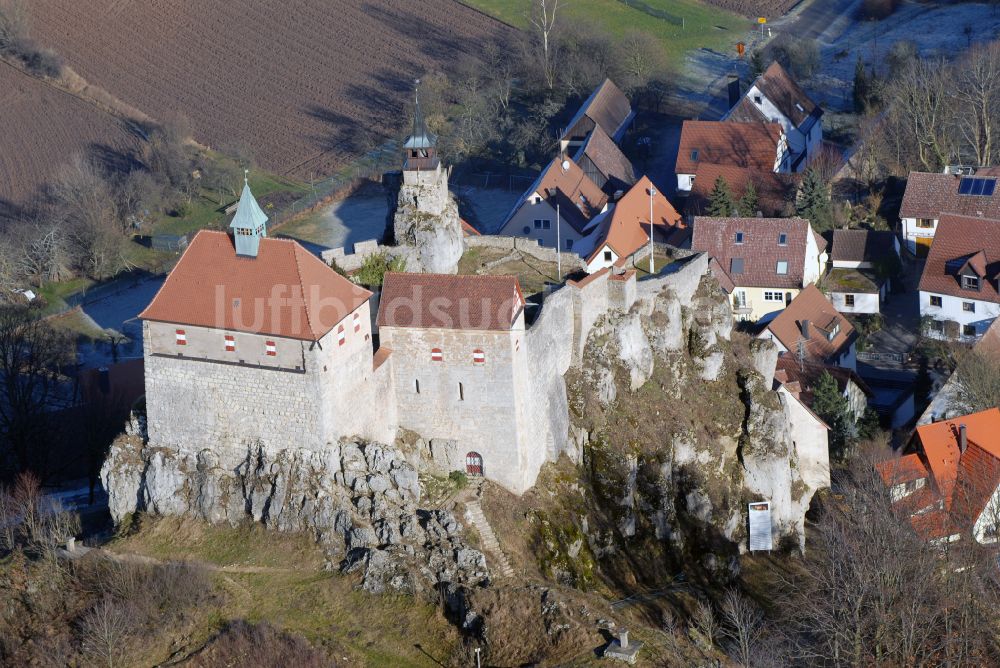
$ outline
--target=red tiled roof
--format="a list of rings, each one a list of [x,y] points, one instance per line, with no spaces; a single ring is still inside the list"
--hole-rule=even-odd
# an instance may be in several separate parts
[[[464,219],[460,219],[462,229],[464,236],[480,236],[481,234],[478,230],[466,221]]]
[[[525,302],[516,276],[421,274],[389,272],[385,274],[377,321],[378,327],[440,328],[474,330],[509,330],[523,309]]]
[[[912,453],[886,460],[876,463],[876,469],[885,485],[891,486],[929,477],[929,472],[918,454]]]
[[[778,155],[777,151],[782,132],[781,126],[776,123],[741,123],[717,121],[688,121],[683,122],[675,172],[679,174],[696,174],[699,164],[706,163],[749,168],[773,172]]]
[[[769,101],[797,127],[802,125],[805,120],[815,113],[821,116],[822,112],[783,67],[780,63],[774,61],[755,81],[753,85],[757,87]]]
[[[258,257],[237,257],[231,237],[223,232],[203,230],[196,235],[152,301],[139,317],[147,320],[273,335],[304,340],[319,340],[336,325],[370,298],[371,293],[341,276],[295,241],[286,239],[264,238],[260,240]]]
[[[937,219],[944,213],[951,213],[975,217],[1000,218],[1000,188],[997,189],[992,197],[961,195],[957,194],[962,176],[942,173],[911,172],[908,177],[906,187],[899,214],[901,218],[922,218]]]
[[[800,288],[803,282],[808,236],[816,238],[807,220],[799,218],[725,218],[695,217],[693,227],[692,251],[706,252],[717,261],[719,268],[729,275],[729,280],[737,286],[746,287],[781,288]],[[787,274],[777,274],[777,264],[779,260],[788,261]],[[733,259],[741,259],[743,263],[743,273],[739,274],[733,272]],[[743,233],[743,244],[737,244],[735,240],[737,231]],[[779,245],[779,234],[786,234],[786,245]]]
[[[723,120],[731,122],[753,123],[754,122],[768,122],[772,120],[767,118],[759,108],[750,100],[748,96],[744,95],[723,118]]]
[[[580,233],[588,222],[602,211],[607,202],[607,196],[583,171],[573,160],[567,157],[557,157],[545,169],[527,195],[537,194],[550,203],[554,209],[559,203],[561,216]]]
[[[766,329],[789,351],[797,354],[799,341],[803,339],[802,327],[805,321],[809,321],[808,334],[805,344],[806,355],[811,359],[824,361],[840,353],[853,339],[855,330],[849,321],[839,313],[815,285],[808,285],[794,298],[790,304],[769,323]],[[830,341],[826,335],[836,329],[837,332]]]
[[[798,383],[800,388],[800,397],[811,406],[814,398],[814,388],[822,374],[827,371],[837,383],[838,389],[842,392],[846,391],[849,383],[853,383],[868,397],[874,396],[872,391],[856,372],[851,369],[829,365],[809,360],[800,361],[797,357],[790,353],[779,356],[775,374],[775,378],[784,384],[793,383]]]
[[[687,201],[687,213],[701,216],[707,208],[717,178],[721,176],[726,181],[735,204],[744,194],[748,185],[752,182],[757,191],[759,204],[758,209],[767,217],[783,217],[793,205],[795,191],[799,177],[793,174],[783,174],[775,173],[770,169],[761,170],[729,165],[700,163],[697,167],[690,195]]]
[[[995,408],[984,411],[917,427],[914,438],[921,448],[939,491],[946,500],[946,509],[950,508],[955,483],[959,476],[959,462],[961,458],[959,450],[959,425],[966,424],[967,442],[969,446],[966,454],[972,451],[973,445],[995,459],[1000,459],[1000,409]],[[975,455],[969,462],[975,462]]]
[[[618,257],[619,266],[623,265],[626,259],[649,242],[650,189],[653,185],[645,175],[617,202],[601,224],[597,243],[587,262],[592,261],[604,248],[605,244],[611,247]],[[687,236],[688,231],[680,216],[661,192],[657,191],[653,198],[654,239],[676,245]]]
[[[983,219],[942,213],[925,265],[919,285],[921,291],[943,294],[967,299],[1000,303],[1000,295],[997,288],[997,278],[1000,273],[1000,220]],[[980,276],[980,290],[962,288],[958,273],[967,263],[983,272]]]

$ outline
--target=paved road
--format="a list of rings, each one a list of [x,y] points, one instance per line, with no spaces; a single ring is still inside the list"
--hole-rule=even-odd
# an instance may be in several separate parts
[[[779,28],[784,32],[800,38],[810,38],[829,43],[842,33],[853,21],[861,0],[806,0],[790,13],[772,23],[772,28]]]

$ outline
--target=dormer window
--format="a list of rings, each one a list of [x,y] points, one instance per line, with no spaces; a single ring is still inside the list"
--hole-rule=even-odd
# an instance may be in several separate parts
[[[976,276],[966,274],[962,276],[962,287],[963,289],[980,291],[980,279]]]
[[[754,95],[754,102],[757,106],[762,105],[762,96],[758,94],[759,95]]]
[[[831,342],[837,335],[840,331],[840,327],[839,323],[835,323],[830,330],[826,335],[827,340]]]

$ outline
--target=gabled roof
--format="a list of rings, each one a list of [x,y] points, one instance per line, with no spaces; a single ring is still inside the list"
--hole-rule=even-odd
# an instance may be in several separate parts
[[[251,191],[248,184],[245,179],[245,184],[238,203],[236,212],[230,224],[230,229],[247,229],[255,231],[267,222],[268,216],[263,212]]]
[[[581,146],[575,157],[576,162],[580,163],[584,155],[588,157],[597,169],[612,183],[614,188],[626,188],[636,183],[636,178],[632,164],[606,132],[598,125],[590,134],[587,139]]]
[[[727,218],[695,217],[693,225],[692,251],[706,252],[717,261],[717,265],[729,275],[729,281],[739,287],[790,288],[802,288],[809,235],[816,238],[807,220],[800,218]],[[787,274],[777,274],[778,260],[787,262]],[[733,259],[742,259],[743,269],[740,273],[733,270]],[[742,243],[736,243],[736,233],[742,233]],[[781,233],[785,235],[785,245],[779,245]]]
[[[257,257],[237,256],[232,239],[223,232],[203,230],[196,235],[152,301],[139,317],[148,320],[270,335],[312,341],[318,340],[371,297],[371,293],[341,276],[294,240],[262,237]]]
[[[608,244],[618,257],[618,265],[624,265],[626,259],[649,242],[650,189],[653,184],[645,175],[617,202],[601,224],[595,247],[587,262],[592,261]],[[687,236],[688,230],[681,217],[659,189],[653,197],[654,240],[677,245]]]
[[[576,230],[582,233],[588,222],[602,211],[607,202],[607,196],[583,171],[571,158],[556,158],[547,167],[533,186],[527,197],[536,193],[551,204],[554,209],[559,204],[561,216]]]
[[[983,219],[949,214],[941,214],[919,284],[919,290],[974,300],[1000,303],[1000,295],[997,288],[997,278],[1000,273],[1000,220]],[[979,290],[963,288],[959,272],[967,264],[977,268],[981,277]]]
[[[675,172],[679,174],[695,174],[700,164],[706,163],[768,171],[774,171],[782,129],[778,123],[741,123],[717,121],[696,121],[688,120],[683,122]]]
[[[808,96],[783,67],[776,60],[754,82],[752,87],[756,86],[770,102],[797,127],[801,127],[810,118],[819,118],[823,112]]]
[[[743,196],[749,183],[753,183],[757,191],[759,204],[758,209],[766,217],[782,217],[793,201],[796,188],[800,177],[794,174],[775,173],[772,169],[757,169],[728,165],[705,163],[699,163],[695,172],[695,178],[687,204],[688,214],[702,215],[707,207],[717,178],[721,176],[727,183],[735,204]]]
[[[959,190],[963,176],[944,173],[911,172],[908,177],[900,211],[900,218],[917,218],[938,219],[944,212],[982,218],[1000,218],[1000,188],[996,189],[992,196],[959,195]],[[979,170],[979,174],[984,174],[985,170]]]
[[[896,255],[894,237],[893,232],[852,229],[836,229],[833,233],[833,239],[831,257],[831,262],[865,262],[872,263],[877,262],[891,254]]]
[[[567,125],[562,139],[568,139],[570,133],[583,117],[588,117],[610,137],[618,141],[626,126],[633,116],[633,112],[629,100],[619,88],[609,79],[605,79],[584,102],[575,115]]]
[[[804,288],[783,311],[778,314],[768,325],[766,329],[793,355],[798,355],[800,341],[804,341],[806,358],[816,361],[826,361],[837,355],[855,339],[855,330],[849,321],[837,311],[816,286],[810,285]],[[802,330],[807,329],[807,337]]]
[[[762,111],[751,101],[746,94],[723,117],[722,121],[751,123],[758,122],[769,122],[773,119],[766,117]]]
[[[526,304],[516,276],[419,274],[390,272],[385,274],[377,322],[378,327],[435,328],[502,331],[509,331]]]
[[[874,396],[872,391],[856,372],[851,369],[829,365],[811,360],[800,361],[792,351],[779,356],[774,379],[784,384],[797,383],[800,389],[800,398],[811,407],[814,399],[814,389],[820,378],[824,372],[829,373],[837,383],[839,389],[842,393],[847,390],[849,383],[853,383],[868,397]]]

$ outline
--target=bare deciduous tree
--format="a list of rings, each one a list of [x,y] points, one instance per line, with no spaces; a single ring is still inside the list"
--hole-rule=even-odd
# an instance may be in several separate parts
[[[95,605],[80,622],[80,635],[82,639],[84,652],[95,661],[108,668],[127,665],[126,661],[129,649],[129,644],[133,631],[132,616],[126,606],[109,597],[105,597]]]
[[[719,627],[711,603],[704,600],[699,600],[696,605],[692,617],[691,622],[692,626],[697,632],[710,646],[714,644],[719,634]]]
[[[540,43],[540,59],[546,84],[549,89],[554,88],[556,77],[556,69],[553,45],[553,33],[556,27],[557,16],[561,5],[561,0],[532,0],[531,8],[528,14],[528,20],[535,30]]]
[[[958,401],[966,412],[976,412],[1000,406],[1000,360],[993,356],[973,350],[959,354],[955,374],[958,391]]]
[[[1000,121],[998,107],[1000,103],[1000,46],[993,44],[973,48],[955,72],[953,81],[955,98],[959,103],[960,112],[956,114],[957,125],[966,145],[972,150],[976,165],[984,166],[994,164],[997,125]]]
[[[724,623],[721,629],[721,634],[732,643],[734,658],[744,666],[751,666],[758,644],[764,632],[764,613],[757,604],[736,590],[730,589],[725,595],[722,606],[722,611]]]

